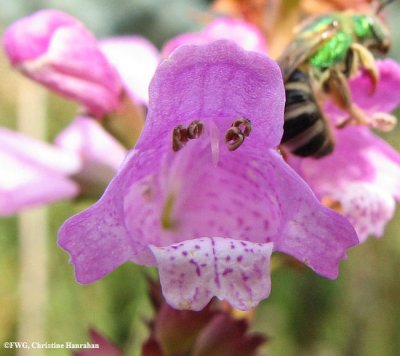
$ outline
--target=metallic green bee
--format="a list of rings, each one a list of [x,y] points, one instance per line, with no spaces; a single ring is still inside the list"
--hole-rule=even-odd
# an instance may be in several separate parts
[[[367,123],[366,115],[352,101],[347,79],[357,72],[360,68],[364,68],[370,77],[374,88],[378,80],[378,73],[375,61],[371,51],[378,52],[384,54],[389,50],[390,44],[389,31],[377,15],[367,15],[349,11],[334,13],[312,19],[302,27],[278,60],[285,81],[286,99],[284,129],[282,145],[294,154],[299,156],[319,158],[331,153],[334,147],[334,142],[329,125],[318,103],[317,96],[321,93],[327,93],[339,107],[349,113],[349,119],[341,125],[345,125],[352,121],[359,123]]]

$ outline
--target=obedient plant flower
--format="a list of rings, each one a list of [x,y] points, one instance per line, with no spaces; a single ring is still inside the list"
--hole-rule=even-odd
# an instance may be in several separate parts
[[[272,251],[280,251],[293,256],[308,265],[316,272],[329,278],[335,278],[338,273],[338,262],[346,255],[346,249],[356,244],[358,239],[351,225],[343,216],[321,205],[307,186],[284,161],[275,148],[280,142],[283,126],[284,92],[280,71],[276,63],[259,53],[245,51],[230,41],[218,41],[206,46],[182,46],[158,67],[150,86],[149,112],[142,135],[101,198],[96,204],[66,221],[59,231],[59,245],[70,254],[78,282],[90,283],[104,276],[126,261],[132,261],[138,264],[158,266],[163,292],[168,303],[175,308],[199,310],[214,296],[228,301],[238,309],[251,309],[270,292],[269,259]]]
[[[123,160],[126,154],[125,149],[112,137],[92,118],[78,117],[73,123],[60,133],[54,146],[4,128],[0,128],[0,163],[2,167],[2,173],[0,177],[0,216],[11,215],[29,207],[47,204],[64,199],[72,198],[83,194],[97,197],[105,188]]]
[[[54,91],[83,105],[91,116],[100,117],[109,112],[117,109],[122,91],[122,82],[117,72],[101,51],[95,38],[78,20],[62,12],[54,10],[42,10],[30,16],[18,20],[6,30],[3,40],[4,47],[12,65],[29,77]]]
[[[160,60],[160,55],[156,47],[145,38],[138,36],[127,36],[123,37],[117,37],[107,38],[99,42],[101,49],[108,59],[118,71],[124,83],[126,90],[134,102],[147,105],[148,103],[148,87]]]
[[[266,43],[263,35],[258,28],[254,25],[238,18],[220,17],[209,23],[201,32],[193,33],[185,33],[177,36],[166,43],[163,48],[162,52],[164,57],[166,57],[176,48],[184,44],[204,45],[219,39],[227,39],[235,42],[244,49],[255,51],[262,53],[266,53],[267,51]]]
[[[1,167],[0,182],[0,215],[4,216],[14,214],[22,209],[40,204],[46,204],[58,200],[73,197],[79,192],[79,188],[77,184],[67,177],[78,172],[81,166],[81,162],[75,153],[63,150],[40,141],[25,136],[4,128],[0,128],[0,163]]]
[[[332,154],[322,159],[301,159],[288,155],[288,161],[306,181],[321,200],[342,212],[351,222],[357,231],[360,241],[364,241],[369,235],[381,236],[388,221],[393,217],[395,206],[395,200],[400,200],[400,154],[382,139],[372,133],[370,129],[364,126],[348,126],[342,129],[335,129],[336,148]],[[400,65],[391,60],[385,60],[378,63],[380,78],[377,88],[373,94],[369,77],[365,74],[361,74],[350,82],[354,102],[360,106],[369,116],[379,118],[389,113],[400,104]],[[348,115],[328,104],[326,111],[333,125],[343,121]]]

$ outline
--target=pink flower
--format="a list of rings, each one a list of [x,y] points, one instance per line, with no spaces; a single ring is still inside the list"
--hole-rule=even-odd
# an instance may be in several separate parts
[[[45,204],[62,199],[73,197],[78,193],[79,189],[78,185],[67,176],[74,174],[79,171],[81,162],[74,152],[68,152],[50,145],[14,132],[4,128],[0,128],[0,164],[2,168],[2,172],[0,176],[0,215],[11,215],[25,208],[40,204]]]
[[[79,117],[59,135],[56,141],[57,147],[0,127],[0,163],[2,167],[2,173],[0,177],[0,215],[12,215],[22,210],[33,206],[47,204],[60,200],[74,197],[80,194],[101,194],[124,158],[126,153],[125,149],[117,142],[93,119],[85,117]]]
[[[42,10],[30,16],[18,20],[6,30],[3,40],[5,50],[10,60],[11,64],[32,79],[44,85],[50,89],[68,98],[75,100],[84,106],[90,115],[97,117],[101,117],[109,112],[117,109],[122,91],[122,82],[114,67],[110,64],[100,49],[94,36],[76,19],[64,13],[54,10]]]
[[[270,288],[269,261],[272,250],[279,251],[295,256],[318,273],[329,278],[335,278],[338,273],[338,263],[345,255],[347,249],[358,242],[355,232],[349,222],[339,214],[320,205],[308,187],[283,160],[275,148],[280,142],[283,126],[284,92],[280,71],[277,64],[262,54],[245,51],[229,41],[218,41],[206,46],[182,46],[159,66],[150,86],[149,112],[141,137],[99,201],[88,209],[68,219],[60,229],[58,244],[70,254],[78,282],[89,283],[101,278],[126,261],[130,261],[140,264],[158,266],[163,292],[168,303],[175,308],[201,310],[213,296],[227,300],[236,308],[247,310],[269,295]]]
[[[302,159],[291,156],[287,160],[310,186],[318,197],[335,205],[339,204],[339,208],[354,226],[358,234],[360,242],[364,241],[369,235],[381,236],[387,223],[393,216],[395,208],[395,200],[400,200],[400,154],[393,149],[390,145],[371,132],[369,128],[361,126],[349,126],[342,129],[335,129],[336,148],[332,154],[322,159]],[[389,113],[400,104],[400,65],[391,60],[378,61],[380,79],[376,91],[371,95],[371,84],[367,74],[362,74],[351,81],[351,85],[354,102],[372,116],[379,112]],[[333,124],[341,121],[346,118],[346,114],[341,112],[332,105],[327,105],[328,115]]]
[[[100,41],[100,45],[101,49],[108,59],[115,67],[118,71],[124,83],[126,89],[131,97],[135,102],[148,105],[148,88],[152,77],[160,60],[160,54],[154,45],[143,37],[137,36],[120,37],[108,38]]]
[[[56,137],[55,144],[66,151],[75,152],[81,160],[82,164],[81,169],[72,177],[80,184],[81,194],[90,195],[92,196],[101,194],[121,164],[127,154],[126,149],[107,132],[102,127],[94,118],[79,116],[73,122]]]
[[[215,19],[204,28],[201,32],[181,34],[170,40],[164,45],[162,52],[164,57],[166,57],[176,48],[184,44],[194,44],[199,45],[206,44],[219,39],[225,39],[232,40],[244,49],[265,53],[267,52],[266,43],[262,33],[256,26],[243,20],[236,18],[221,17]]]

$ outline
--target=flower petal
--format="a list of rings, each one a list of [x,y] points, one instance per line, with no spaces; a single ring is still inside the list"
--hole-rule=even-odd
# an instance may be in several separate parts
[[[0,164],[2,168],[2,172],[0,176],[0,215],[11,215],[25,208],[40,204],[46,204],[57,200],[71,197],[76,195],[79,189],[77,185],[66,176],[77,172],[80,168],[81,163],[79,159],[74,153],[70,153],[56,148],[42,142],[0,127]]]
[[[259,52],[265,54],[267,51],[265,40],[263,35],[257,27],[248,22],[238,18],[221,17],[215,19],[204,28],[201,32],[195,33],[185,33],[177,36],[166,43],[163,48],[162,52],[164,57],[166,57],[175,49],[184,44],[203,45],[219,39],[225,39],[233,41],[246,50]]]
[[[77,101],[87,108],[92,115],[99,117],[110,111],[115,110],[119,104],[122,83],[116,71],[109,63],[99,48],[96,40],[93,36],[79,21],[68,15],[56,10],[42,10],[30,16],[21,19],[9,27],[4,36],[4,46],[12,64],[32,79],[46,86],[50,89],[66,97]]]
[[[226,300],[234,307],[241,310],[248,310],[254,308],[260,301],[268,296],[270,291],[270,281],[269,262],[272,251],[272,243],[261,244],[218,237],[207,238],[205,237],[164,247],[151,246],[152,251],[157,259],[163,293],[168,303],[178,309],[201,310],[210,300],[214,296]]]
[[[340,203],[344,214],[350,219],[359,235],[360,242],[364,240],[369,233],[379,236],[383,233],[383,227],[392,216],[394,207],[394,198],[400,199],[400,155],[388,144],[370,131],[367,127],[355,127],[348,127],[336,131],[336,148],[332,154],[319,160],[309,159],[300,159],[289,155],[288,161],[306,181],[320,198],[327,197]]]
[[[119,37],[109,38],[100,41],[101,48],[110,62],[116,67],[132,99],[136,101],[147,105],[148,101],[148,93],[149,85],[160,60],[160,56],[155,46],[143,37],[134,36]]]
[[[367,237],[371,234],[378,237],[382,236],[386,225],[394,215],[395,209],[395,202],[392,196],[388,192],[373,184],[357,182],[343,187],[335,193],[332,197],[340,201],[341,206],[343,213],[353,225],[357,231],[360,242],[365,241]]]
[[[71,255],[71,262],[75,267],[75,272],[77,281],[84,284],[92,282],[104,276],[136,255],[141,245],[139,242],[131,242],[125,228],[119,221],[120,212],[116,209],[113,201],[103,199],[101,204],[97,204],[76,216],[69,219],[65,222],[59,231],[58,236],[58,244]]]
[[[183,46],[174,51],[173,56],[162,62],[158,68],[157,74],[152,80],[150,88],[150,107],[146,126],[139,144],[141,148],[145,141],[153,146],[154,137],[151,141],[148,135],[156,136],[161,144],[170,146],[171,129],[180,124],[184,124],[196,119],[214,119],[217,126],[222,126],[222,133],[230,126],[233,120],[240,117],[246,117],[252,121],[253,131],[252,138],[266,149],[270,147],[275,147],[279,144],[283,131],[283,115],[284,89],[280,70],[276,63],[264,55],[253,52],[246,52],[232,42],[225,40],[220,40],[205,46]]]

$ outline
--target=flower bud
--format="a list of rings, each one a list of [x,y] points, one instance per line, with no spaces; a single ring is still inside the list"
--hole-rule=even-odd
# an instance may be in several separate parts
[[[117,108],[122,90],[122,85],[120,77],[114,68],[108,61],[99,47],[96,39],[78,20],[62,12],[54,10],[42,10],[30,16],[20,19],[9,27],[6,31],[3,38],[5,50],[12,65],[33,80],[42,84],[51,90],[56,92],[83,105],[87,113],[98,118]]]

